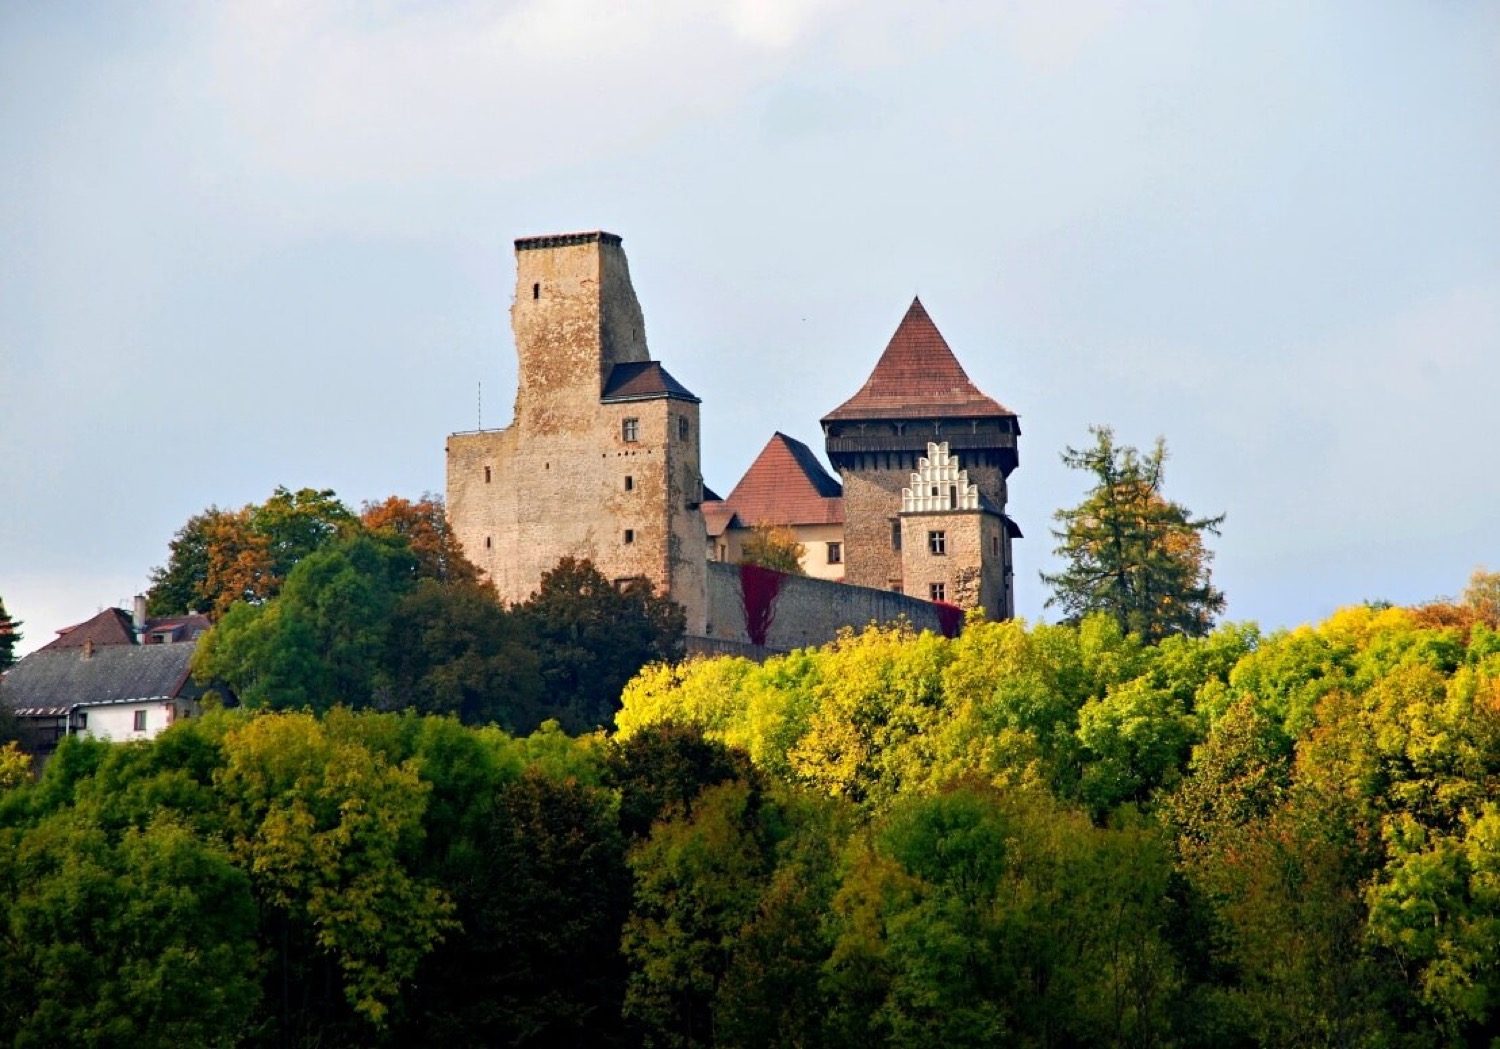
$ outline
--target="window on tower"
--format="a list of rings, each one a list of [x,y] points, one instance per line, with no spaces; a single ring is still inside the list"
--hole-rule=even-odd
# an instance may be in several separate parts
[[[941,602],[946,600],[945,583],[939,582],[929,584],[930,600],[934,602]]]
[[[627,418],[622,421],[622,439],[626,442],[635,442],[639,440],[639,418]]]
[[[928,533],[929,552],[933,555],[940,556],[946,554],[946,535],[944,531],[935,530]]]

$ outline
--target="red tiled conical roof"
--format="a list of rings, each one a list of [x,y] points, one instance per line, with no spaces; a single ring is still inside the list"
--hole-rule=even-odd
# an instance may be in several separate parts
[[[919,300],[915,298],[866,382],[855,395],[826,416],[824,421],[837,420],[1010,416],[1016,414],[986,395],[973,384]]]
[[[824,468],[807,445],[777,431],[724,502],[745,526],[774,525],[833,524],[843,522],[842,486]]]

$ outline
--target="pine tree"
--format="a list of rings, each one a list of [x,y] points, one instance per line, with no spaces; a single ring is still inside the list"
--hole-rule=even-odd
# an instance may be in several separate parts
[[[1040,575],[1053,591],[1046,605],[1062,607],[1067,622],[1075,623],[1090,613],[1108,614],[1126,631],[1152,643],[1172,634],[1205,636],[1225,604],[1224,594],[1212,586],[1209,565],[1212,555],[1203,545],[1203,533],[1218,535],[1224,516],[1195,519],[1185,507],[1162,496],[1166,447],[1160,437],[1150,454],[1144,456],[1131,446],[1117,446],[1109,426],[1091,427],[1095,445],[1084,449],[1067,448],[1061,457],[1066,466],[1091,472],[1096,482],[1079,507],[1057,511],[1053,518],[1062,526],[1052,533],[1060,541],[1054,552],[1066,563],[1060,573]]]
[[[0,674],[16,663],[15,648],[24,635],[19,629],[22,623],[12,618],[6,610],[3,599],[0,597]]]

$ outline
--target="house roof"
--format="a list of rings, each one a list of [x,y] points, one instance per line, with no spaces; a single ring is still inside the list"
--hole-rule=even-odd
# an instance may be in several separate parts
[[[864,385],[851,398],[824,417],[824,421],[874,419],[915,419],[1014,416],[1014,412],[984,394],[974,385],[919,300],[915,298]]]
[[[58,630],[58,637],[37,651],[47,651],[80,648],[90,641],[96,647],[119,645],[134,645],[138,643],[131,614],[120,608],[106,608],[87,621]],[[212,624],[206,615],[192,614],[147,618],[145,633],[149,636],[170,632],[173,642],[189,640],[211,628]]]
[[[666,371],[658,361],[622,363],[614,365],[605,383],[601,401],[606,403],[667,397],[698,403],[700,400]]]
[[[189,682],[189,666],[196,642],[148,645],[120,644],[99,645],[88,655],[78,647],[37,650],[16,663],[0,680],[0,702],[12,709],[52,708],[194,694]]]
[[[825,470],[815,454],[804,444],[777,431],[724,502],[746,526],[771,525],[838,524],[844,521],[841,484]]]
[[[59,636],[36,651],[42,652],[81,647],[90,641],[96,646],[131,645],[136,644],[131,615],[120,608],[106,608],[90,619],[58,631]]]
[[[707,535],[712,538],[716,538],[722,535],[728,528],[741,525],[733,509],[721,500],[715,499],[704,501],[701,505],[701,510],[705,523]]]

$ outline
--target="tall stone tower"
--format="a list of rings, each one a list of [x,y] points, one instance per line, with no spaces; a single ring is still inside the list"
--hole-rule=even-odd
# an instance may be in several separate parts
[[[453,434],[447,440],[447,505],[450,522],[465,551],[509,603],[525,600],[562,556],[590,559],[611,580],[645,578],[686,608],[689,633],[702,633],[706,606],[706,532],[702,517],[698,399],[649,356],[642,316],[619,237],[605,231],[524,238],[516,241],[517,283],[511,313],[519,364],[514,418],[509,428]]]
[[[975,387],[918,299],[914,300],[869,377],[856,394],[822,419],[827,455],[843,481],[845,582],[973,607],[982,605],[991,619],[1014,615],[1012,539],[1021,537],[1018,527],[1005,514],[1008,477],[1018,464],[1017,439],[1020,432],[1018,416]]]

